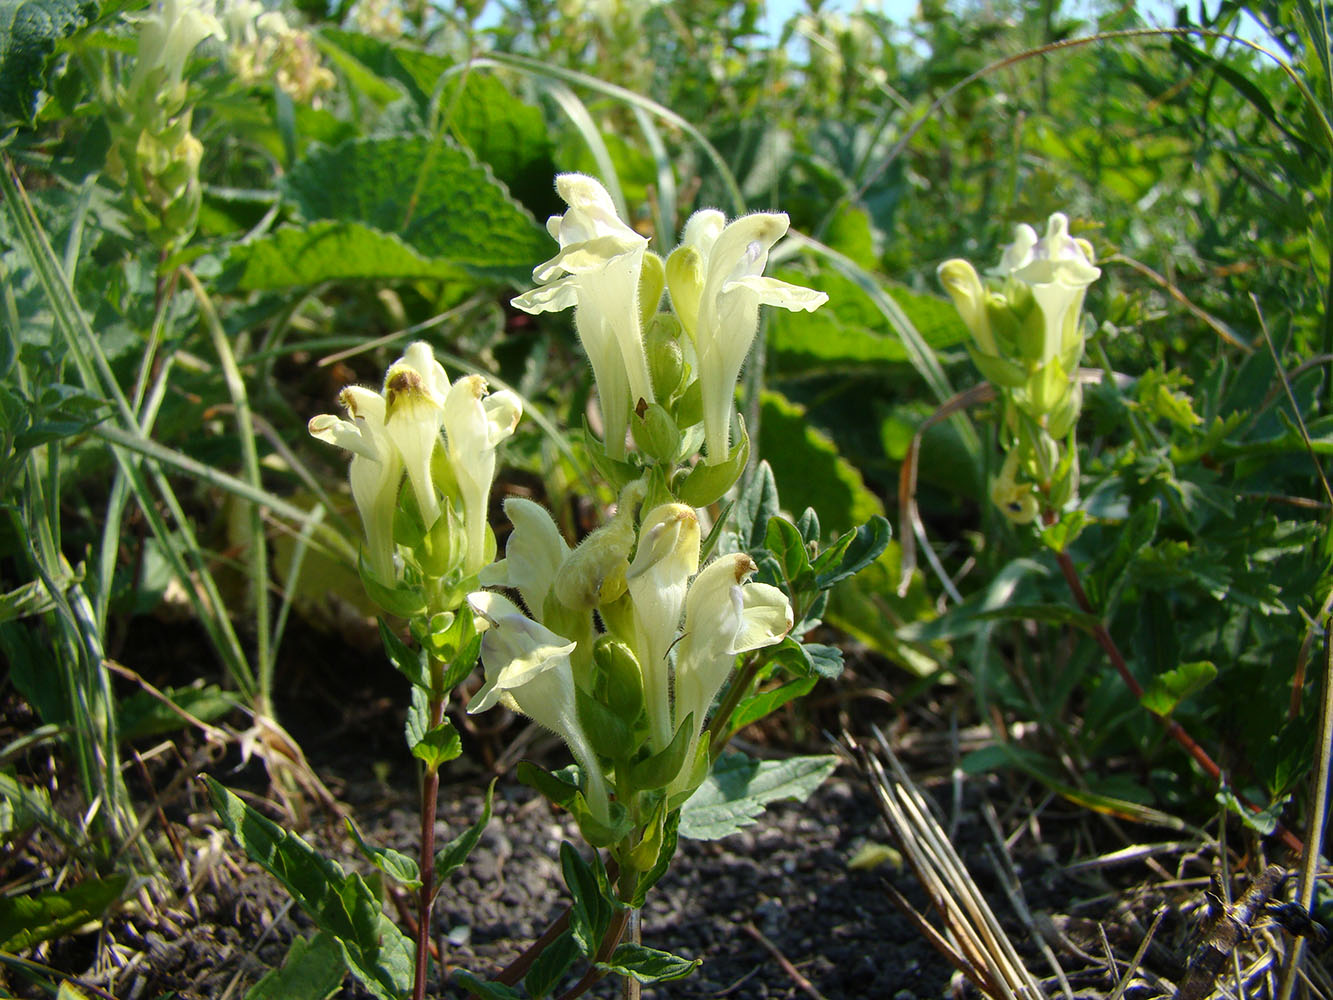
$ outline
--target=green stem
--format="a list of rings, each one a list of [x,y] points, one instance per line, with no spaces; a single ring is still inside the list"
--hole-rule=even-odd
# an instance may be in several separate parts
[[[422,786],[421,829],[419,863],[421,885],[418,898],[418,922],[416,938],[416,960],[412,1000],[424,1000],[429,957],[430,922],[434,893],[434,839],[439,780],[438,767],[432,766],[427,769]],[[445,698],[439,691],[443,684],[444,665],[431,658],[432,694],[428,704],[429,728],[433,729],[443,721]]]

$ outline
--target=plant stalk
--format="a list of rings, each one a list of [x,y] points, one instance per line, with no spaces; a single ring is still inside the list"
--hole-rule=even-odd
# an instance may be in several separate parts
[[[1176,720],[1147,709],[1166,731],[1214,781],[1223,781],[1221,768]],[[1121,652],[1100,618],[1092,628],[1093,636],[1135,698],[1141,701],[1145,693],[1143,687],[1131,673]],[[1057,553],[1058,562],[1075,602],[1082,611],[1091,615],[1096,615],[1083,587],[1077,569],[1067,551]],[[1278,821],[1273,831],[1289,847],[1299,855],[1304,849],[1303,842]],[[1259,807],[1250,802],[1237,790],[1233,790],[1238,800],[1247,808],[1256,813],[1261,811]],[[1044,520],[1049,524],[1055,520],[1054,512],[1047,511]]]
[[[418,900],[418,925],[416,929],[416,960],[412,1000],[424,1000],[429,959],[431,912],[434,895],[434,854],[435,822],[439,784],[438,767],[430,766],[423,778],[419,868],[421,883]],[[431,658],[432,692],[428,705],[430,728],[438,727],[443,720],[445,701],[444,693],[437,693],[442,686],[444,666]]]

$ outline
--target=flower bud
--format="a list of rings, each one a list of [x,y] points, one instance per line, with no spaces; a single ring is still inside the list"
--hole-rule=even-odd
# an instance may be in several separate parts
[[[565,559],[555,578],[554,593],[559,601],[571,610],[592,610],[600,604],[616,600],[626,589],[625,577],[635,537],[631,505],[625,503],[623,493],[620,508],[609,523],[588,535]]]
[[[675,461],[680,447],[681,435],[669,413],[658,403],[641,404],[630,424],[635,442],[640,451],[660,463],[669,464]]]
[[[680,385],[684,372],[684,358],[680,338],[683,330],[680,321],[670,313],[658,312],[645,327],[645,346],[652,383],[658,400],[669,401]]]

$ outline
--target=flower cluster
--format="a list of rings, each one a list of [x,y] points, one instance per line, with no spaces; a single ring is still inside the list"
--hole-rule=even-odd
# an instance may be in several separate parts
[[[323,65],[309,32],[291,27],[281,12],[267,10],[259,0],[227,0],[223,5],[223,20],[227,30],[227,62],[241,83],[256,84],[271,78],[294,102],[302,104],[317,103],[317,94],[333,88],[336,81],[331,71]]]
[[[786,214],[756,213],[728,222],[718,210],[700,210],[687,221],[681,245],[664,262],[646,248],[648,241],[619,218],[611,196],[597,180],[577,173],[557,177],[557,189],[570,210],[547,221],[548,232],[560,243],[559,253],[533,271],[539,286],[513,300],[515,307],[534,313],[574,308],[577,332],[592,365],[605,426],[604,447],[609,457],[623,461],[632,414],[641,418],[647,439],[674,444],[674,460],[697,444],[686,432],[701,422],[707,465],[719,465],[732,459],[733,399],[739,372],[756,334],[760,304],[810,312],[828,299],[825,294],[762,275],[770,250],[788,231]],[[669,291],[675,318],[657,313],[664,289]],[[651,410],[656,429],[647,426]]]
[[[127,85],[116,87],[115,103],[118,114],[112,120],[112,141],[107,160],[108,174],[126,187],[134,215],[149,237],[162,248],[171,248],[189,239],[196,225],[203,192],[198,179],[203,147],[191,131],[192,109],[187,104],[186,65],[197,47],[208,38],[224,39],[223,27],[201,0],[158,0],[138,22],[134,68]]]
[[[1006,460],[991,490],[993,500],[1015,523],[1029,523],[1037,518],[1043,497],[1050,508],[1059,509],[1075,496],[1077,485],[1076,452],[1056,444],[1071,433],[1082,405],[1082,391],[1076,375],[1087,335],[1081,309],[1088,286],[1100,276],[1090,242],[1070,236],[1065,214],[1051,214],[1044,237],[1025,223],[1016,227],[1014,242],[1005,248],[987,286],[968,260],[952,259],[939,266],[938,274],[975,342],[968,348],[978,368],[1004,398],[1009,445]]]
[[[310,419],[309,431],[314,437],[351,451],[350,477],[352,491],[366,534],[366,563],[382,583],[395,581],[395,526],[401,485],[406,475],[422,540],[412,554],[434,577],[473,576],[489,561],[487,504],[495,469],[497,445],[512,434],[523,411],[520,399],[509,390],[490,394],[482,376],[466,375],[452,384],[427,343],[415,342],[388,368],[382,392],[351,385],[339,395],[348,419],[323,414]]]
[[[756,568],[749,556],[737,553],[721,556],[699,570],[701,531],[693,508],[672,502],[641,513],[638,533],[628,530],[640,491],[626,490],[616,520],[572,551],[546,510],[529,500],[510,497],[504,508],[515,528],[506,543],[505,558],[483,573],[482,582],[516,590],[527,610],[495,592],[475,592],[468,598],[484,629],[481,652],[487,682],[467,707],[472,714],[502,703],[560,734],[587,775],[587,803],[598,822],[610,824],[611,812],[606,771],[615,773],[619,798],[627,800],[642,787],[623,787],[635,759],[673,753],[673,766],[658,772],[651,782],[672,796],[687,795],[707,771],[700,737],[711,705],[732,672],[738,654],[779,643],[792,627],[792,608],[778,588],[748,580]],[[594,629],[594,609],[608,629],[601,634]]]

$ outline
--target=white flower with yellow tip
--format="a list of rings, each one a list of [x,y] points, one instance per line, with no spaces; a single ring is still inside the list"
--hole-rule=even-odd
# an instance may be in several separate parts
[[[633,610],[634,632],[634,651],[642,669],[651,743],[656,750],[665,748],[673,736],[668,656],[678,634],[689,581],[698,569],[701,539],[700,527],[694,509],[682,504],[672,503],[657,507],[645,517],[639,531],[637,552],[625,576]]]
[[[309,433],[318,439],[352,452],[349,474],[353,496],[367,537],[367,560],[376,575],[386,581],[394,580],[393,545],[393,522],[399,486],[403,473],[403,463],[398,450],[386,431],[386,401],[380,394],[360,386],[349,386],[340,393],[339,400],[351,419],[345,420],[332,415],[318,415],[309,421]]]
[[[410,345],[403,356],[392,364],[386,374],[384,388],[386,407],[385,430],[401,456],[425,527],[429,529],[440,515],[441,509],[431,472],[431,458],[440,439],[445,403],[451,388],[447,376],[427,343],[418,341]]]
[[[221,24],[203,0],[159,0],[139,22],[139,34],[134,73],[130,85],[130,93],[149,98],[149,91],[171,92],[182,83],[185,66],[195,48],[206,39],[211,37],[225,41],[225,34]],[[161,71],[160,85],[154,78],[157,71]]]
[[[738,654],[780,643],[793,626],[793,615],[789,600],[779,588],[747,580],[757,567],[749,555],[735,552],[712,561],[691,583],[686,600],[684,634],[678,645],[675,696],[677,719],[694,712],[696,726],[701,727],[715,697],[730,675]]]
[[[716,464],[728,459],[734,393],[740,370],[757,332],[759,307],[766,304],[796,311],[812,311],[827,301],[827,294],[762,275],[771,249],[787,232],[789,221],[784,213],[755,213],[727,223],[722,213],[712,209],[696,212],[686,223],[682,243],[667,261],[667,282],[677,317],[694,343],[702,401],[707,463]]]
[[[1027,285],[1043,315],[1044,329],[1040,357],[1036,360],[1042,365],[1059,356],[1066,374],[1070,374],[1081,352],[1080,314],[1087,287],[1100,276],[1101,270],[1093,265],[1094,252],[1090,242],[1069,236],[1067,216],[1054,212],[1049,218],[1045,235],[1039,239],[1034,228],[1025,224],[1016,226],[1014,242],[1005,248],[995,274]]]
[[[480,650],[486,681],[467,705],[468,715],[486,711],[498,703],[529,718],[563,738],[587,779],[586,797],[596,819],[609,822],[609,802],[604,777],[578,716],[571,657],[577,645],[525,616],[513,602],[494,592],[475,592],[468,596],[469,604],[485,625]]]
[[[571,551],[547,510],[532,500],[511,496],[504,501],[504,511],[512,526],[505,548],[505,557],[482,570],[480,581],[484,586],[512,587],[518,590],[531,615],[537,618],[543,617],[547,597],[554,585],[558,571]]]
[[[495,472],[497,445],[514,432],[522,412],[522,402],[516,394],[507,390],[488,395],[486,381],[479,375],[469,375],[458,380],[449,390],[444,403],[443,421],[446,434],[448,460],[457,483],[462,504],[467,541],[466,570],[470,573],[479,571],[486,561],[485,546],[489,495]]]
[[[991,326],[987,308],[989,293],[972,264],[965,259],[952,259],[941,264],[937,270],[939,280],[949,294],[960,316],[982,352],[995,357],[999,352]]]
[[[605,422],[607,451],[616,459],[624,456],[624,439],[631,410],[639,400],[655,401],[642,336],[639,288],[647,241],[619,218],[609,193],[596,179],[580,174],[562,174],[556,180],[557,191],[570,207],[563,215],[549,218],[547,232],[561,244],[558,254],[535,269],[532,275],[540,286],[514,299],[512,305],[532,314],[574,308],[577,332],[593,368]]]

